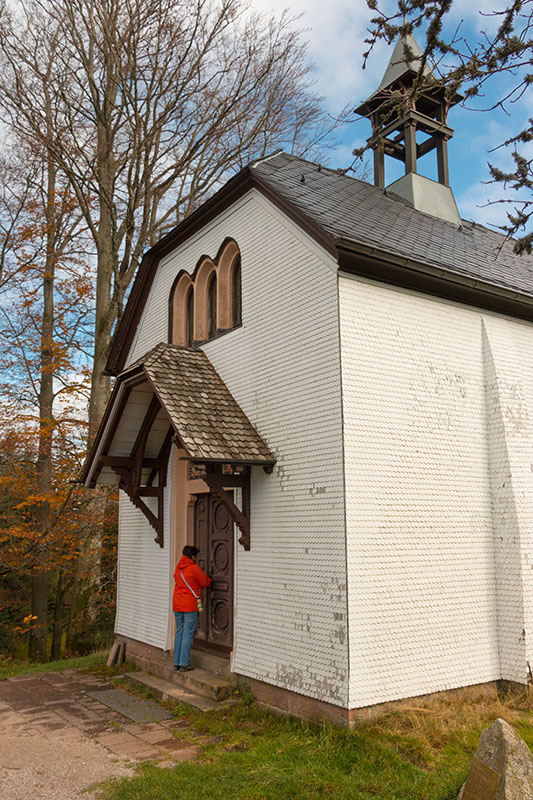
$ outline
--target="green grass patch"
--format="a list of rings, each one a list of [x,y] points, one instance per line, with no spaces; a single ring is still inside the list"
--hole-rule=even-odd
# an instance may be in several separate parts
[[[78,669],[105,677],[120,674],[127,671],[133,671],[137,669],[135,665],[127,662],[117,667],[107,668],[106,663],[108,656],[108,650],[98,652],[85,656],[59,660],[54,662],[40,663],[11,659],[0,656],[0,680],[4,680],[9,677],[19,675],[63,670],[68,669]]]
[[[482,730],[499,716],[508,720],[533,748],[533,715],[530,701],[526,693],[497,697],[479,697],[467,691],[457,696],[417,703],[416,707],[401,709],[354,730],[341,730],[329,725],[317,726],[274,716],[260,710],[246,699],[234,707],[206,714],[184,707],[177,708],[174,714],[190,722],[184,737],[193,744],[207,736],[218,737],[218,741],[201,748],[199,760],[163,770],[149,764],[140,766],[134,779],[112,779],[100,787],[99,800],[267,800],[294,800],[306,797],[360,800],[455,800],[465,778]]]
[[[464,691],[427,700],[421,699],[352,730],[339,729],[327,724],[320,726],[274,716],[257,708],[250,695],[244,694],[236,705],[205,714],[185,705],[173,709],[173,714],[189,723],[188,729],[176,733],[201,749],[198,760],[162,770],[151,764],[140,765],[134,778],[113,779],[100,786],[99,800],[295,800],[306,797],[359,800],[455,800],[466,775],[481,732],[498,717],[506,718],[533,751],[533,703],[526,691],[499,695],[481,695],[474,690]],[[104,677],[134,670],[134,665],[128,663],[110,669],[106,668],[107,652],[40,665],[0,659],[0,680],[10,676],[68,669],[77,669]],[[118,684],[141,696],[149,694],[120,680]],[[207,737],[217,739],[209,744],[203,744]]]
[[[445,770],[442,775],[426,772],[395,753],[385,743],[365,735],[364,731],[343,732],[328,726],[321,728],[249,712],[249,718],[235,725],[219,744],[207,747],[200,762],[182,764],[175,768],[162,770],[150,765],[142,767],[134,779],[110,781],[101,789],[101,800],[228,800],[294,800],[307,797],[361,800],[420,798],[448,800],[456,795],[463,777],[463,769]]]

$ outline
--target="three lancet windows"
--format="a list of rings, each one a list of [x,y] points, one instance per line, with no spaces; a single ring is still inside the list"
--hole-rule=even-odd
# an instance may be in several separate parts
[[[241,284],[241,261],[239,247],[233,239],[226,239],[222,245],[215,259],[205,256],[200,259],[192,275],[184,271],[179,273],[171,290],[170,296],[169,341],[174,344],[189,346],[206,341],[225,331],[231,330],[241,325],[242,319]]]

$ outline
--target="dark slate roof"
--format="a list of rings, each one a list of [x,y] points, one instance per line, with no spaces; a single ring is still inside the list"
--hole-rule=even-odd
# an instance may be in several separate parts
[[[209,460],[263,464],[273,464],[275,460],[265,444],[232,396],[206,355],[202,350],[161,343],[123,373],[124,378],[134,368],[141,366],[148,378],[188,454],[192,459],[201,461]]]
[[[275,191],[327,232],[334,241],[345,239],[358,244],[374,247],[378,250],[526,294],[533,295],[533,256],[513,254],[513,240],[505,240],[505,236],[480,225],[465,221],[459,227],[416,210],[405,201],[368,183],[284,153],[279,153],[251,165],[251,169]]]

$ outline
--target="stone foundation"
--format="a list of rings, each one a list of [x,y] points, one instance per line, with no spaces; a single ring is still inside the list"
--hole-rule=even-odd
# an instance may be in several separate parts
[[[231,673],[232,679],[247,686],[260,706],[272,712],[314,722],[327,721],[339,727],[355,727],[376,719],[385,714],[412,707],[414,700],[427,702],[445,697],[452,699],[473,698],[485,695],[493,698],[502,690],[514,690],[525,691],[527,687],[506,681],[496,681],[434,693],[416,698],[409,698],[360,708],[348,709],[309,697],[290,690],[233,673]],[[166,679],[170,679],[173,673],[173,656],[171,651],[166,651],[118,634],[116,640],[126,643],[126,658],[134,663],[141,669]]]
[[[142,670],[153,674],[168,680],[173,673],[173,655],[172,651],[164,651],[160,649],[119,634],[116,637],[116,641],[125,642],[125,659],[132,662]]]

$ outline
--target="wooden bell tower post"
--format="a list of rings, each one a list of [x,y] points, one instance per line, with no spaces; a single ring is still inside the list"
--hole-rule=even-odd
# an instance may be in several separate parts
[[[426,64],[423,69],[423,89],[414,99],[412,93],[413,85],[418,76],[422,53],[414,38],[409,35],[398,39],[389,63],[379,87],[369,98],[356,109],[356,113],[369,118],[372,124],[372,136],[367,140],[374,152],[374,185],[385,189],[385,154],[405,163],[405,174],[417,174],[417,160],[435,149],[437,157],[438,183],[449,187],[447,143],[454,131],[447,125],[447,114],[450,107],[463,99],[457,93],[451,98],[446,98],[445,91]]]

